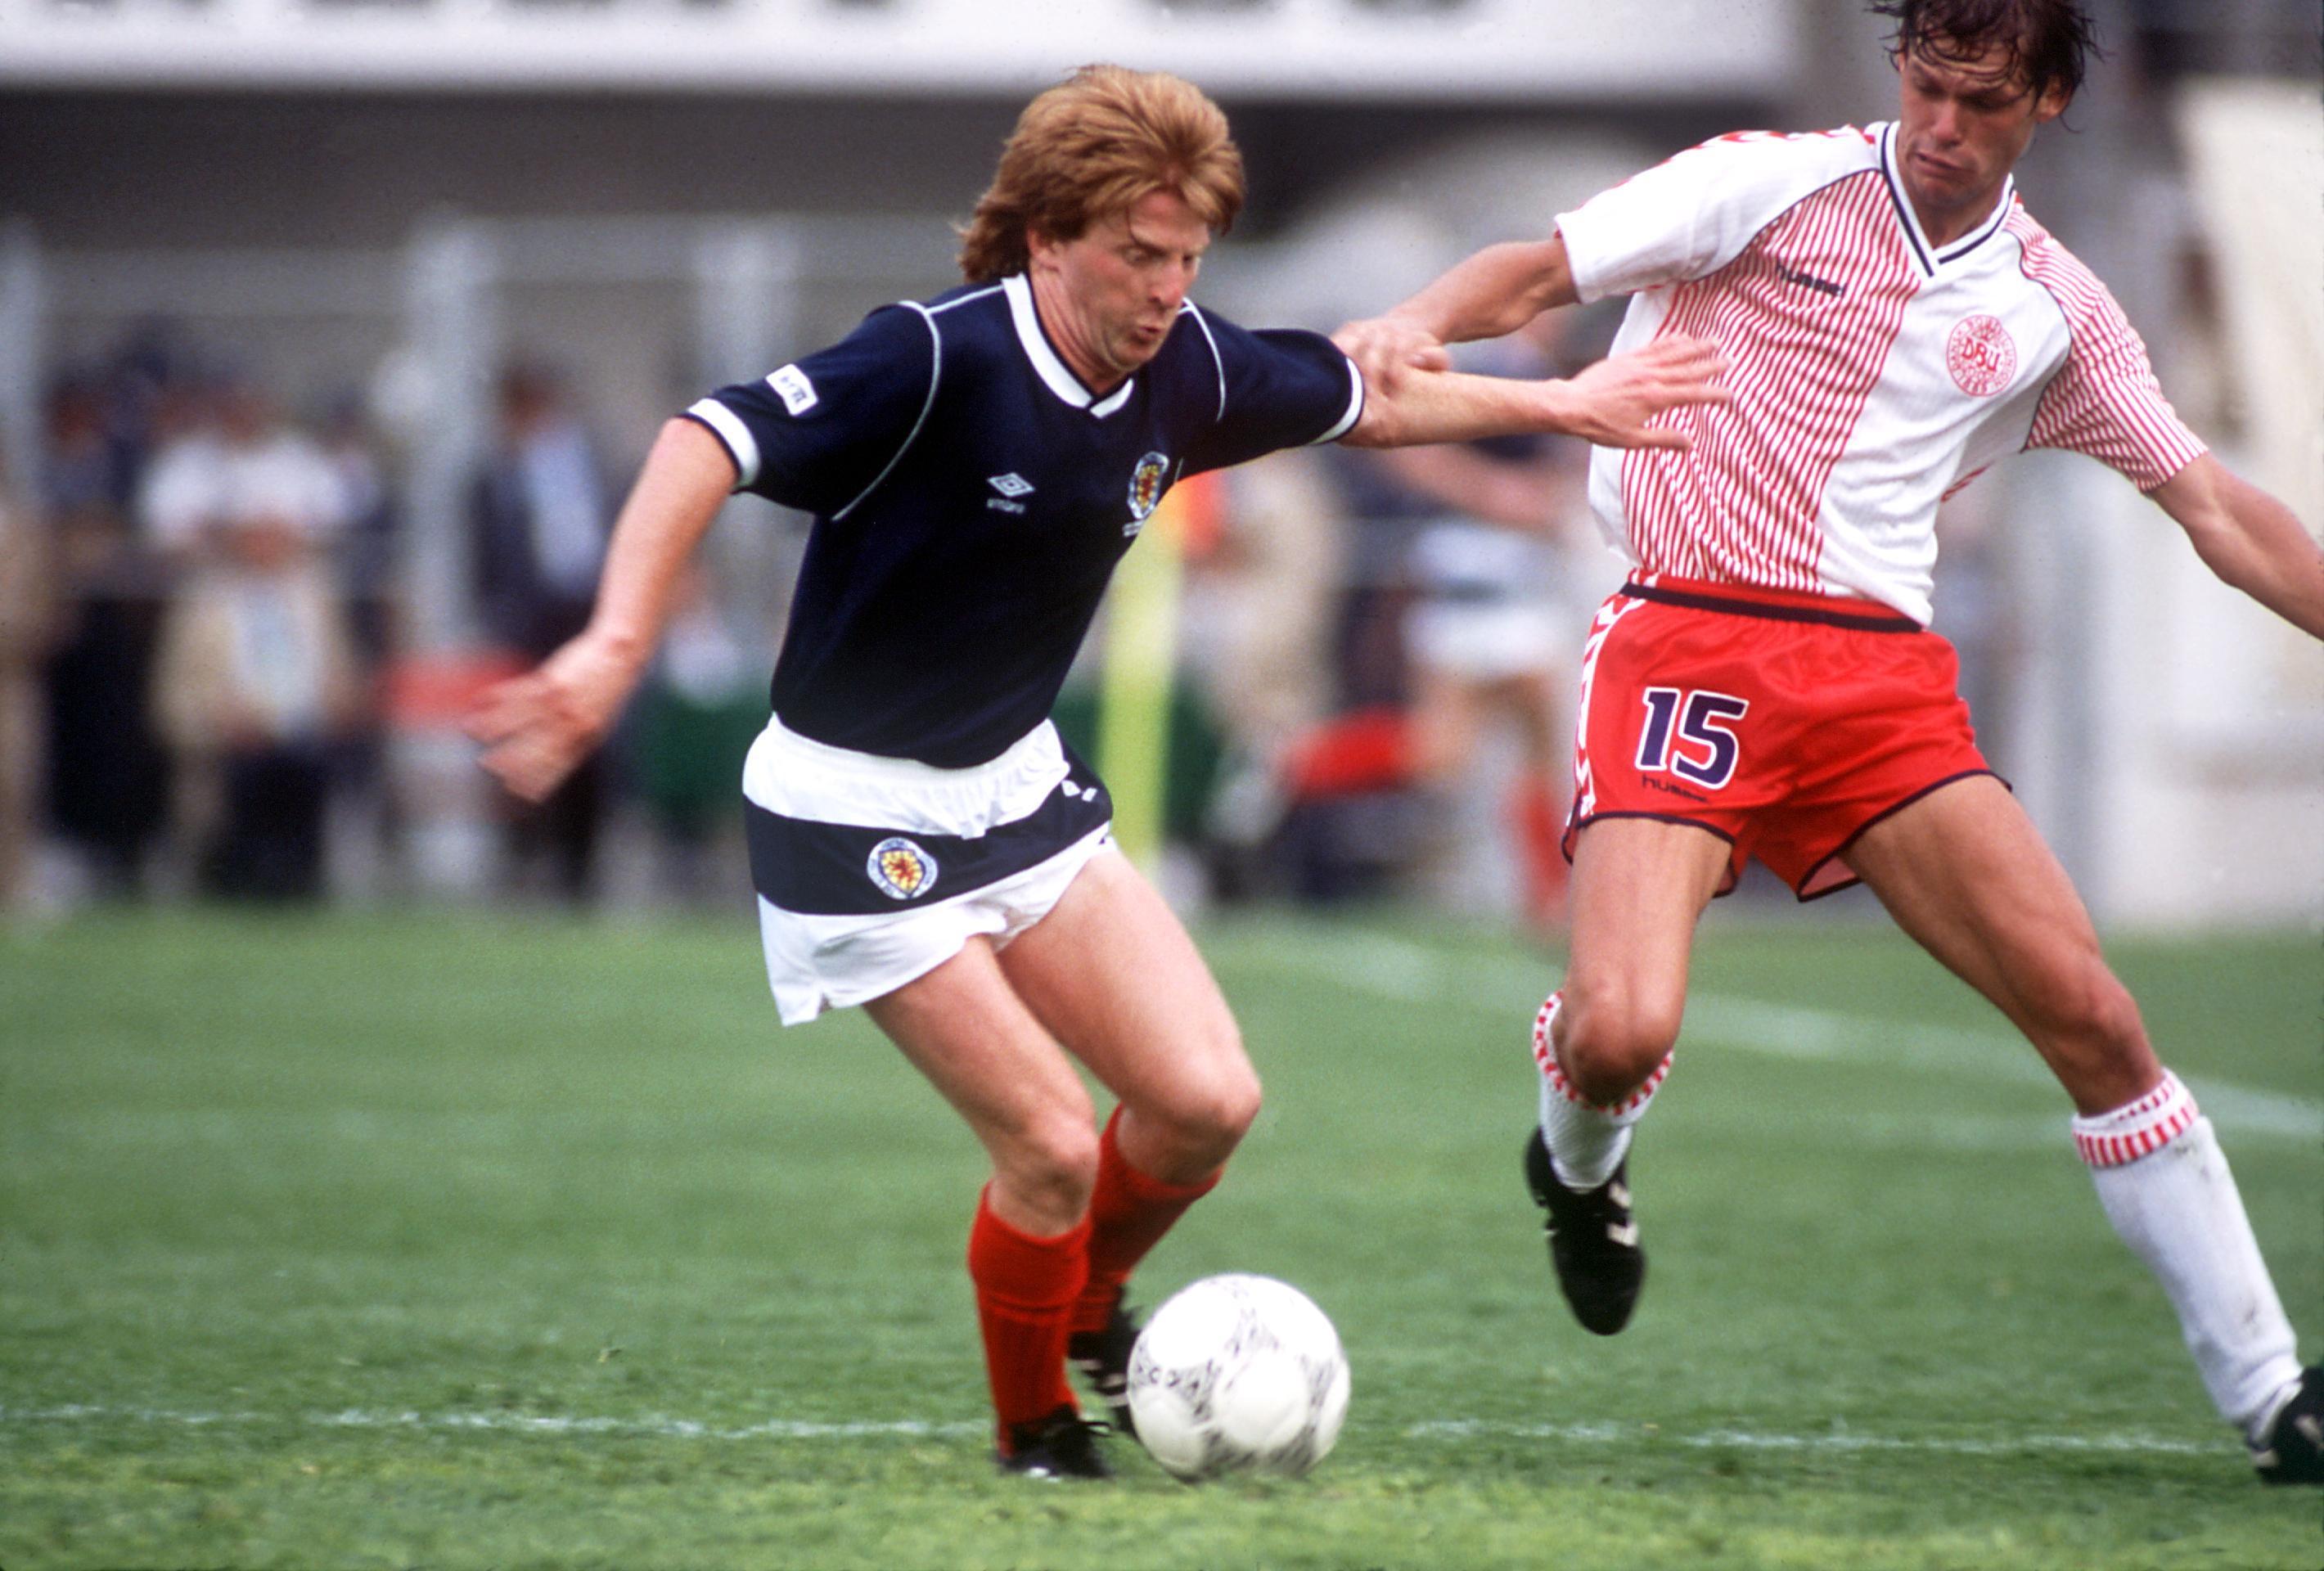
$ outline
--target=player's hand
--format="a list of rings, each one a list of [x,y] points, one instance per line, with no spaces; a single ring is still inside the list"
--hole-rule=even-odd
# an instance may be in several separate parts
[[[484,693],[463,725],[468,735],[485,746],[480,762],[512,795],[536,804],[548,796],[607,733],[640,675],[640,660],[585,632],[558,649],[535,670],[494,684]]]
[[[1354,362],[1369,387],[1393,397],[1409,371],[1441,372],[1449,369],[1452,361],[1446,346],[1431,333],[1415,324],[1390,316],[1346,323],[1333,335],[1334,343]]]
[[[1692,445],[1685,431],[1649,423],[1656,417],[1675,408],[1727,402],[1731,395],[1720,382],[1729,365],[1716,343],[1681,335],[1658,339],[1638,351],[1609,356],[1584,369],[1563,384],[1572,401],[1563,429],[1601,446],[1683,451]]]

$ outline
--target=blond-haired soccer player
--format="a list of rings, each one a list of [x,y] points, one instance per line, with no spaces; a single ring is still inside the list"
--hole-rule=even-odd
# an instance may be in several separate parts
[[[490,694],[473,722],[488,767],[521,797],[542,795],[606,732],[659,638],[674,576],[731,491],[749,491],[816,516],[772,687],[773,717],[750,755],[742,786],[770,984],[785,1024],[858,1004],[968,1122],[992,1161],[967,1244],[1003,1465],[1036,1476],[1104,1477],[1109,1469],[1066,1381],[1066,1344],[1117,1409],[1133,1328],[1120,1300],[1135,1263],[1212,1184],[1258,1110],[1260,1086],[1220,991],[1169,908],[1109,841],[1106,789],[1052,729],[1049,712],[1115,564],[1177,479],[1310,442],[1410,443],[1525,430],[1570,430],[1605,442],[1683,445],[1645,421],[1669,405],[1715,396],[1710,353],[1683,339],[1593,366],[1569,382],[1416,375],[1380,396],[1327,338],[1303,332],[1243,330],[1186,298],[1207,246],[1234,220],[1244,192],[1240,160],[1219,108],[1179,78],[1093,66],[1028,106],[964,236],[963,289],[875,310],[843,342],[700,401],[662,430],[619,520],[592,623],[537,670]],[[1120,1099],[1102,1130],[1070,1054]]]
[[[1591,494],[1603,530],[1636,569],[1599,615],[1584,649],[1572,817],[1571,965],[1534,1025],[1541,1112],[1525,1154],[1563,1291],[1586,1328],[1610,1334],[1628,1322],[1645,1275],[1626,1165],[1631,1134],[1669,1070],[1697,917],[1754,855],[1807,898],[1862,880],[1915,940],[1997,1005],[2032,1040],[2075,1106],[2070,1133],[2112,1225],[2161,1280],[2209,1395],[2269,1483],[2324,1482],[2324,1377],[2306,1369],[2210,1125],[2155,1052],[2063,870],[1975,747],[1950,648],[1927,628],[1938,501],[2000,457],[2030,446],[2080,451],[2117,469],[2161,504],[2215,573],[2306,631],[2324,637],[2324,558],[2287,508],[2226,471],[2172,413],[2136,335],[2098,279],[2024,211],[2010,174],[2040,127],[2061,115],[2080,82],[2091,27],[2072,0],[1890,0],[1902,98],[1895,122],[1804,135],[1734,134],[1693,148],[1559,216],[1549,239],[1487,248],[1383,317],[1342,334],[1378,389],[1406,364],[1437,364],[1444,343],[1503,334],[1555,305],[1631,296],[1618,349],[1692,334],[1714,338],[1730,361],[1731,403],[1671,415],[1691,448],[1596,454]]]

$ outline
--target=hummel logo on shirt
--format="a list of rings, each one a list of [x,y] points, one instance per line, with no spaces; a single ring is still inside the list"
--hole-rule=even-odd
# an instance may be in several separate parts
[[[1775,263],[1775,272],[1785,281],[1803,286],[1833,297],[1840,297],[1845,293],[1844,286],[1816,276],[1803,270],[1792,269],[1779,261]]]

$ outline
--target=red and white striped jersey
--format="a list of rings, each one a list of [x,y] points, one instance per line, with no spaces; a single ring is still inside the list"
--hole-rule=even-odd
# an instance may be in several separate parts
[[[1686,151],[1557,218],[1582,299],[1633,296],[1615,347],[1631,349],[1669,331],[1717,339],[1729,357],[1731,403],[1672,412],[1658,422],[1691,431],[1688,453],[1598,450],[1591,460],[1591,501],[1609,542],[1645,571],[1788,591],[1863,596],[1928,622],[1938,502],[1999,457],[2030,447],[2061,447],[2096,456],[2152,491],[2205,450],[2164,400],[2139,337],[2101,282],[2024,211],[2007,181],[1990,216],[1941,250],[1923,235],[1895,168],[1893,124],[1807,134],[1738,133]]]

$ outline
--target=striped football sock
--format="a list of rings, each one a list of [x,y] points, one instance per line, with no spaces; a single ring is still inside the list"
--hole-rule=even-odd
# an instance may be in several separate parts
[[[988,1192],[982,1194],[971,1231],[966,1262],[973,1282],[992,1399],[1004,1442],[1010,1426],[1036,1423],[1063,1406],[1076,1406],[1065,1377],[1064,1362],[1069,1313],[1086,1280],[1088,1217],[1064,1234],[1044,1238],[1019,1232],[991,1212]]]
[[[1552,993],[1536,1017],[1532,1036],[1534,1060],[1541,1078],[1539,1123],[1556,1178],[1569,1189],[1585,1192],[1600,1187],[1610,1179],[1629,1147],[1632,1127],[1641,1117],[1671,1068],[1672,1055],[1667,1052],[1641,1086],[1617,1103],[1607,1107],[1590,1103],[1571,1085],[1557,1062],[1551,1035],[1552,1022],[1562,1005],[1562,993]]]
[[[2078,1150],[2091,1170],[2101,1204],[2116,1231],[2158,1278],[2177,1313],[2189,1348],[2216,1408],[2249,1438],[2301,1377],[2293,1335],[2252,1231],[2235,1181],[2209,1122],[2178,1077],[2166,1071],[2160,1086],[2108,1114],[2074,1117],[2070,1128]]]

